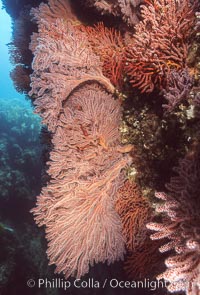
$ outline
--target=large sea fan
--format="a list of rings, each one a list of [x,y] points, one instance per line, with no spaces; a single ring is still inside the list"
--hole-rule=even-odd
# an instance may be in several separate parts
[[[58,121],[58,117],[62,109],[62,105],[72,91],[86,82],[94,81],[99,83],[111,92],[114,92],[114,87],[109,80],[102,74],[102,64],[98,56],[94,54],[85,34],[78,29],[73,24],[74,20],[70,9],[64,1],[58,1],[57,5],[51,0],[49,5],[43,3],[36,9],[32,9],[32,14],[34,19],[38,25],[38,33],[33,33],[30,48],[33,53],[34,57],[32,65],[33,73],[31,76],[31,90],[28,94],[36,98],[35,102],[36,108],[36,112],[42,116],[44,124],[47,124],[50,131],[54,131]],[[60,17],[57,15],[60,10]],[[53,13],[55,8],[55,16]],[[65,13],[64,7],[67,11]]]
[[[122,236],[122,227],[119,216],[114,209],[114,204],[118,188],[123,184],[125,176],[122,170],[130,161],[129,156],[125,155],[126,147],[120,146],[120,135],[118,129],[121,113],[119,102],[114,100],[112,96],[107,94],[95,85],[84,87],[77,91],[68,99],[61,115],[59,123],[53,138],[54,149],[50,154],[50,159],[48,172],[51,177],[51,181],[42,191],[41,195],[37,199],[37,207],[32,210],[38,225],[45,225],[46,236],[48,241],[48,255],[50,262],[57,265],[56,272],[64,272],[66,277],[73,275],[79,277],[88,272],[90,266],[97,262],[111,262],[123,257],[124,249],[124,240]]]
[[[52,149],[50,153],[50,158],[48,172],[50,180],[37,199],[37,206],[32,210],[36,223],[40,226],[44,225],[48,244],[48,255],[50,263],[57,265],[56,272],[63,272],[66,278],[72,276],[80,277],[89,271],[89,266],[99,262],[113,262],[123,257],[124,249],[124,239],[122,235],[122,227],[120,219],[114,208],[117,189],[123,184],[125,178],[124,167],[132,161],[126,153],[131,150],[132,146],[121,146],[119,128],[121,116],[121,106],[119,100],[115,100],[111,93],[115,90],[109,79],[102,74],[102,63],[99,57],[94,53],[85,33],[80,30],[80,25],[74,17],[67,1],[56,1],[50,0],[48,4],[42,4],[36,9],[32,9],[32,14],[38,25],[38,33],[33,34],[30,48],[34,54],[33,65],[33,73],[31,77],[31,85],[32,89],[29,94],[35,98],[36,112],[40,114],[48,129],[52,134]]]

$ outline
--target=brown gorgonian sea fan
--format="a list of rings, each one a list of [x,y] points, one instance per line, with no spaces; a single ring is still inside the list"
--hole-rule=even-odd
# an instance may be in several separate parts
[[[112,96],[105,93],[99,86],[92,85],[83,87],[68,98],[53,137],[53,149],[50,153],[50,157],[48,173],[51,179],[48,185],[42,189],[41,195],[37,199],[37,206],[32,211],[39,226],[45,225],[46,237],[48,241],[48,249],[47,253],[51,264],[57,264],[56,272],[64,272],[66,279],[69,275],[80,277],[89,271],[89,265],[100,262],[113,262],[123,257],[124,249],[124,239],[122,235],[122,225],[119,217],[114,208],[116,193],[125,180],[125,175],[122,170],[127,164],[131,162],[131,158],[126,154],[127,146],[120,146],[120,134],[118,130],[121,113],[119,101],[114,100]]]
[[[51,264],[55,264],[57,273],[63,272],[66,278],[73,276],[79,278],[89,271],[89,266],[99,262],[111,263],[122,258],[125,251],[121,220],[114,207],[117,191],[122,185],[126,177],[124,169],[132,160],[128,153],[133,146],[121,146],[120,141],[120,134],[119,129],[122,113],[120,101],[115,99],[112,95],[114,88],[109,79],[102,74],[102,63],[97,55],[93,51],[87,39],[86,34],[78,29],[80,23],[74,19],[67,1],[59,0],[51,0],[46,4],[42,4],[36,9],[32,9],[33,16],[38,25],[38,33],[33,34],[30,48],[34,54],[33,65],[33,73],[31,77],[31,90],[29,94],[35,98],[36,111],[42,118],[52,136],[52,149],[50,153],[50,160],[47,164],[50,180],[37,198],[37,205],[32,211],[36,223],[40,226],[44,226],[48,245],[47,254]]]

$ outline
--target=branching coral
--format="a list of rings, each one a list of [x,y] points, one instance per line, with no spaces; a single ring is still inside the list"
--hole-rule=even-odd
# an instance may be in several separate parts
[[[166,110],[168,112],[172,112],[176,107],[178,105],[188,98],[188,97],[193,85],[193,80],[188,71],[188,69],[185,69],[181,71],[172,70],[169,74],[167,78],[167,87],[168,88],[163,91],[164,97],[167,101],[167,104],[162,105]]]
[[[131,183],[130,181],[126,181],[124,185],[119,189],[118,194],[118,198],[115,207],[121,219],[123,227],[123,234],[126,240],[126,246],[129,251],[133,251],[137,248],[141,246],[146,238],[146,228],[145,226],[150,217],[151,209],[148,201],[142,196],[140,191],[138,187],[135,183]]]
[[[83,1],[88,5],[93,6],[98,10],[102,12],[102,14],[107,13],[117,16],[119,12],[117,5],[117,0],[86,0],[88,1]]]
[[[157,198],[163,201],[163,204],[157,205],[156,212],[165,214],[162,220],[162,223],[154,222],[147,224],[148,228],[157,232],[151,235],[151,239],[155,240],[164,238],[168,238],[170,241],[159,248],[160,252],[165,252],[170,250],[174,250],[174,253],[164,261],[168,269],[158,277],[159,279],[163,278],[170,283],[168,289],[170,292],[185,291],[187,295],[200,295],[200,209],[200,151],[192,151],[185,159],[181,161],[179,167],[175,170],[179,176],[172,177],[171,182],[167,186],[169,194],[159,193],[155,194]]]
[[[178,1],[170,0],[150,0],[148,6],[142,5],[141,13],[143,20],[135,26],[136,31],[129,43],[126,55],[126,69],[130,79],[130,81],[134,87],[138,87],[143,92],[152,92],[155,87],[162,89],[166,83],[166,76],[171,69],[180,70],[185,68],[187,54],[191,32],[193,28],[195,18],[194,9],[189,0],[182,0]]]
[[[142,0],[87,0],[86,2],[87,4],[95,6],[97,10],[101,11],[103,15],[104,13],[111,14],[115,16],[120,16],[123,20],[127,22],[127,24],[132,26],[139,22],[139,18],[138,20],[139,10],[139,5],[143,2],[145,2]]]
[[[121,233],[121,223],[119,217],[114,209],[114,205],[117,190],[123,183],[125,176],[121,171],[130,161],[129,156],[125,155],[126,147],[120,146],[119,141],[120,137],[118,127],[121,111],[119,102],[96,86],[85,86],[68,98],[53,138],[54,149],[50,154],[50,159],[48,172],[51,177],[51,181],[43,190],[37,201],[37,207],[32,210],[39,226],[45,225],[49,249],[47,251],[50,262],[57,265],[56,272],[63,272],[66,278],[71,275],[79,277],[88,272],[90,263],[107,261],[110,263],[124,256],[124,240]]]
[[[139,21],[139,17],[138,19],[139,13],[139,9],[140,4],[144,2],[143,0],[118,0],[118,4],[120,8],[122,16],[123,19],[130,25],[134,25],[138,23]]]

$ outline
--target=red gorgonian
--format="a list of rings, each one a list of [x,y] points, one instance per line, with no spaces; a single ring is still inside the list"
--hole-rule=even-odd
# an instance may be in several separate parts
[[[178,1],[170,0],[149,0],[147,5],[141,5],[141,11],[142,21],[135,26],[135,34],[129,39],[126,51],[126,61],[125,68],[130,79],[131,84],[135,87],[137,87],[143,92],[152,92],[154,88],[162,89],[166,84],[166,76],[172,69],[179,70],[185,68],[190,36],[192,31],[195,19],[195,15],[194,8],[195,4],[191,4],[190,0],[182,0]]]
[[[103,23],[99,23],[93,27],[85,26],[81,26],[80,29],[86,33],[89,42],[92,47],[94,52],[100,59],[102,63],[102,70],[104,75],[111,81],[113,85],[117,87],[118,89],[122,87],[124,75],[124,62],[125,46],[123,38],[120,32],[113,28],[107,28]]]

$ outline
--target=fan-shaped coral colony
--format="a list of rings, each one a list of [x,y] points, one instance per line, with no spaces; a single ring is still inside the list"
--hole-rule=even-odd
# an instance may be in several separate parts
[[[33,22],[37,24],[37,31],[32,34],[29,48],[33,55],[32,70],[29,95],[34,99],[35,109],[42,119],[51,134],[52,141],[47,170],[50,179],[37,198],[36,207],[31,210],[38,225],[44,226],[48,243],[47,255],[51,264],[55,264],[57,273],[63,272],[65,277],[74,276],[79,278],[89,271],[89,267],[99,262],[111,263],[123,258],[126,252],[125,269],[130,276],[142,278],[150,274],[168,282],[167,287],[170,292],[184,291],[188,295],[200,294],[200,151],[199,147],[200,69],[199,46],[200,24],[199,3],[191,0],[98,0],[83,1],[86,8],[102,16],[102,21],[89,25],[79,19],[69,0],[49,0],[30,11]],[[169,129],[181,130],[187,140],[179,142],[182,148],[176,146],[176,137],[171,148],[163,147],[163,152],[176,153],[182,157],[162,193],[155,192],[160,185],[148,190],[142,181],[137,181],[137,175],[143,175],[139,168],[147,146],[147,136],[150,143],[151,134],[145,135],[145,129],[139,134],[144,137],[143,146],[143,154],[139,152],[136,140],[122,140],[124,130],[130,127],[130,120],[125,127],[126,116],[130,111],[125,104],[132,99],[137,101],[138,105],[152,103],[156,110],[161,123],[158,129],[168,136],[170,133]],[[153,117],[148,117],[144,111],[138,115],[147,119],[144,124],[152,124]],[[149,147],[158,155],[155,142],[158,138],[154,137]],[[143,125],[134,118],[131,128],[137,128],[137,124]],[[106,15],[115,20],[106,26]],[[161,261],[166,269],[157,274]],[[13,77],[17,85],[17,77],[18,69]],[[151,195],[153,190],[156,198]],[[188,126],[189,134],[185,130]],[[137,103],[133,106],[137,109]]]

